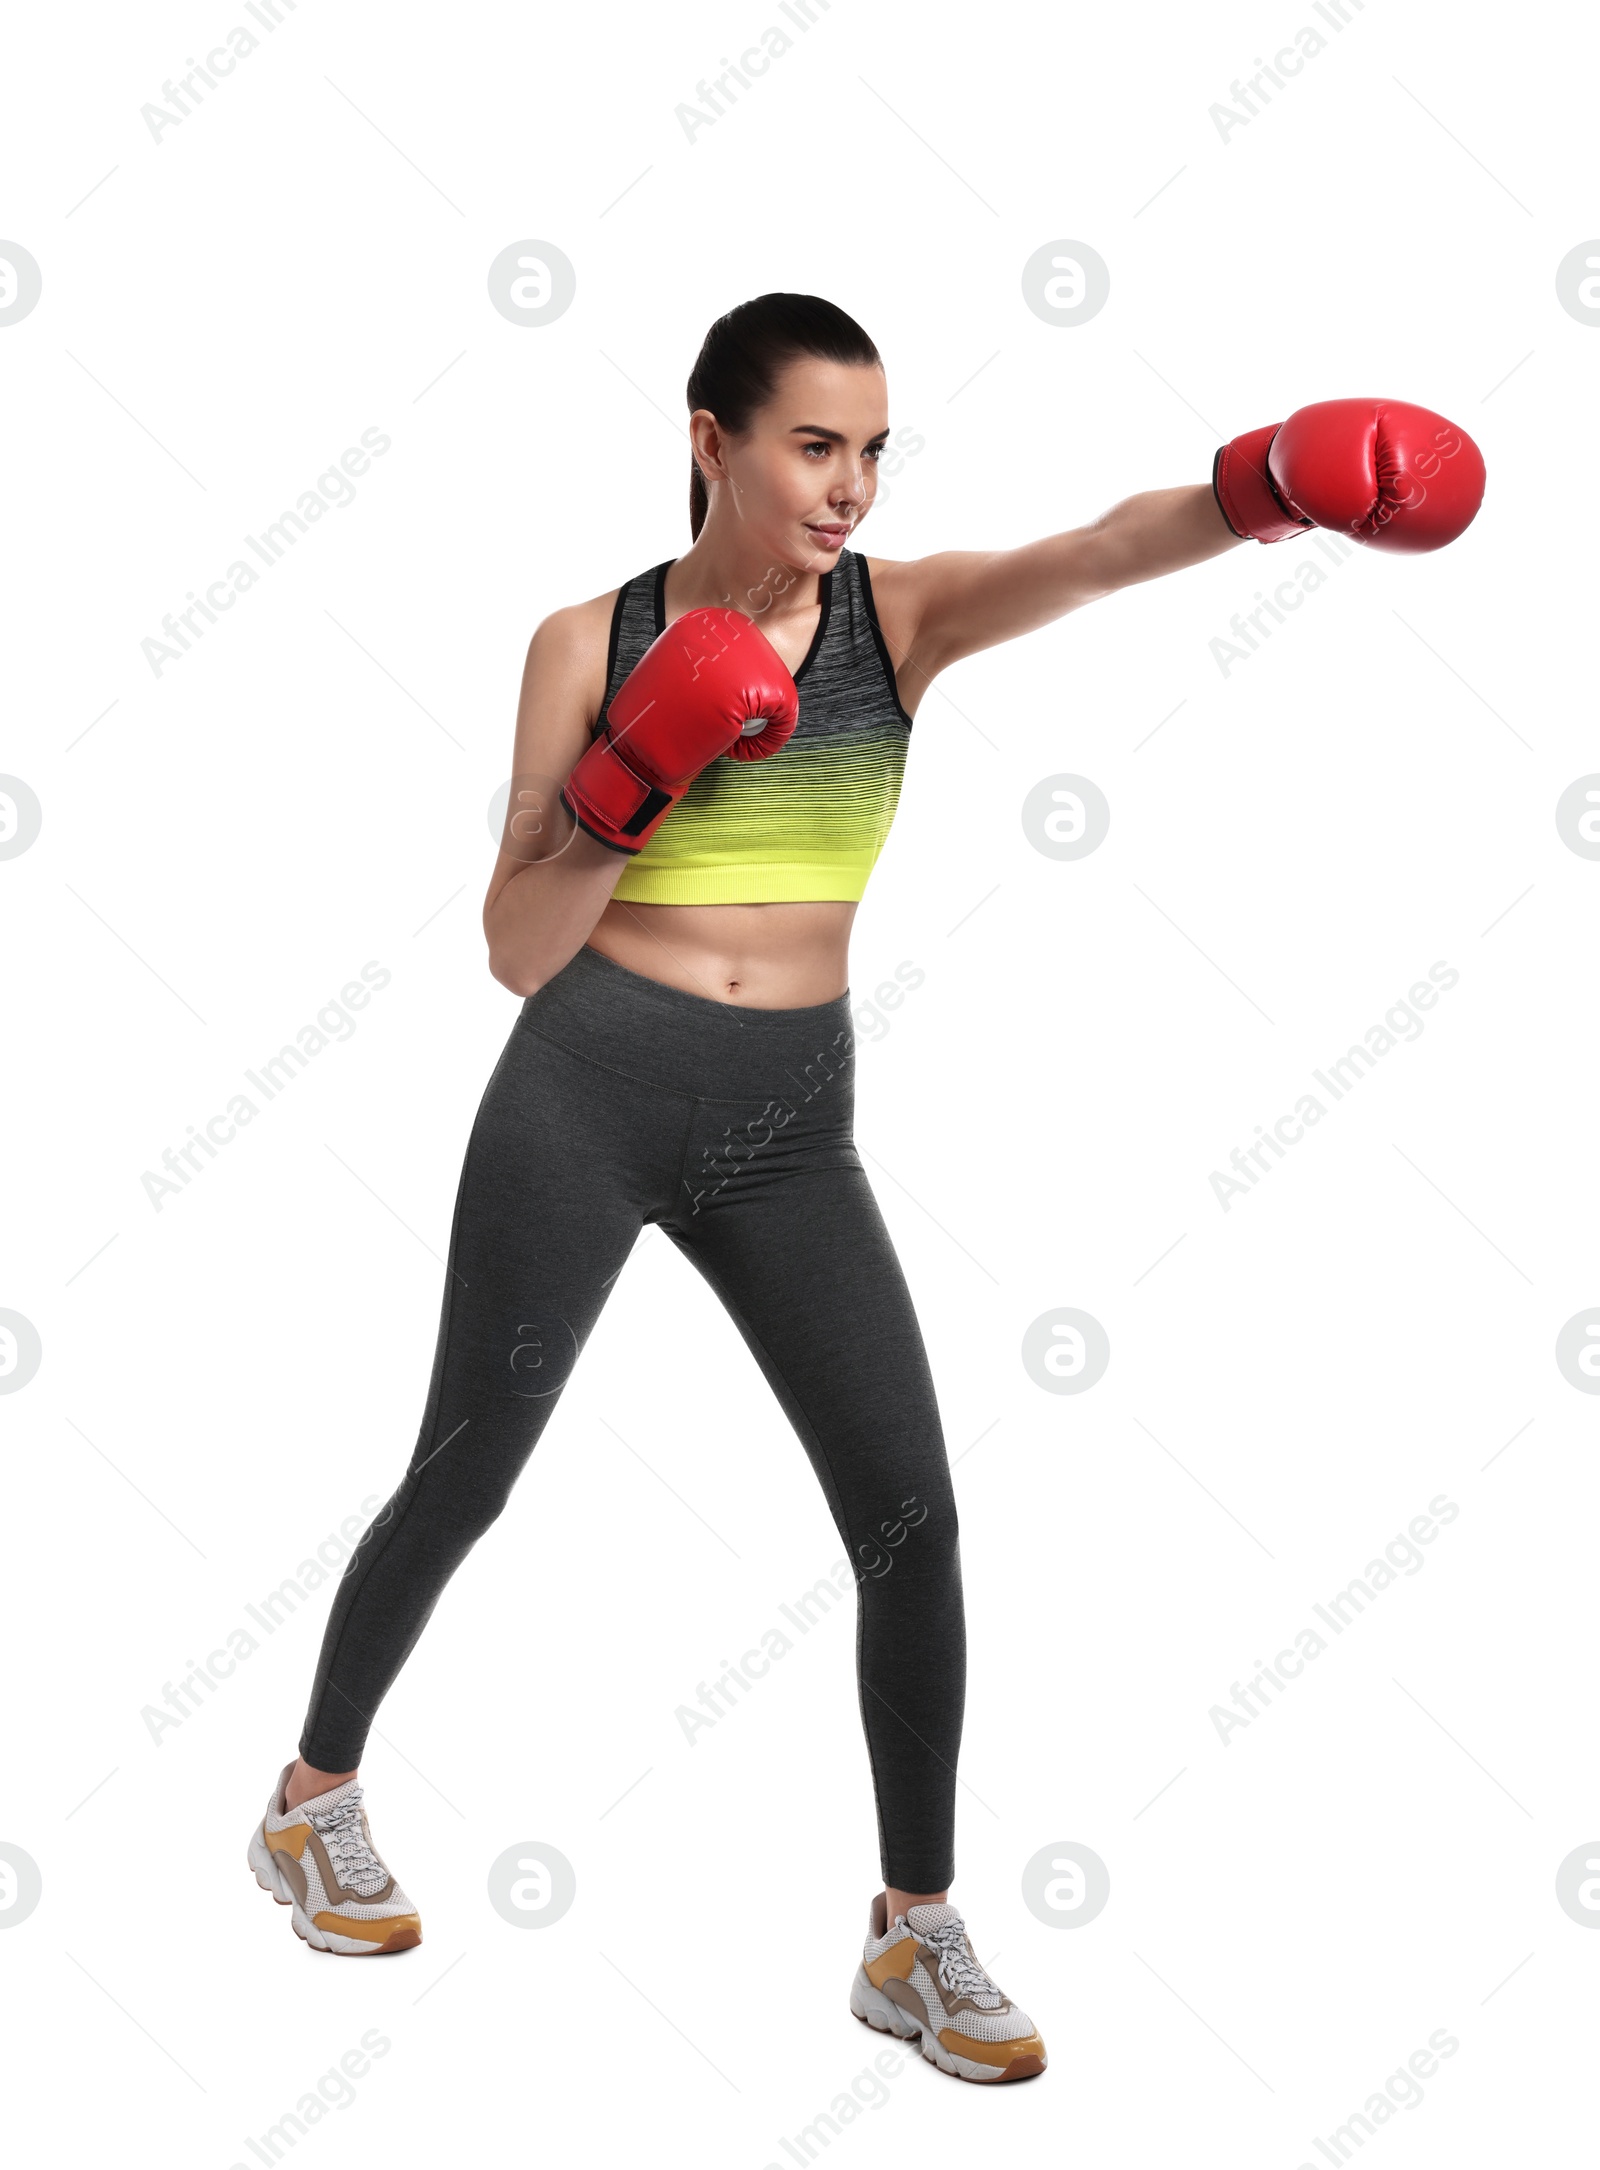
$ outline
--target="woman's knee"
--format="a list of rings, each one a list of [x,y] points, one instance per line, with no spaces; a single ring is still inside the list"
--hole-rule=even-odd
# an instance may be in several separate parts
[[[947,1481],[908,1493],[886,1514],[878,1516],[855,1541],[853,1549],[857,1579],[869,1584],[887,1579],[898,1562],[916,1560],[920,1571],[947,1569],[958,1560],[959,1524],[954,1497]]]

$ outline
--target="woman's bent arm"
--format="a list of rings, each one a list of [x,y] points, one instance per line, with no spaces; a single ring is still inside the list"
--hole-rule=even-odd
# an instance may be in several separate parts
[[[564,966],[588,939],[629,859],[581,831],[558,799],[560,787],[589,743],[590,730],[604,700],[604,676],[611,598],[556,611],[541,623],[529,644],[518,709],[511,790],[505,830],[482,914],[492,975],[515,994],[528,997]]]

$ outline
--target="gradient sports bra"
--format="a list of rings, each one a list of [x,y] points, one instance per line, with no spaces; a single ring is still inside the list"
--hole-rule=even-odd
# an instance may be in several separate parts
[[[892,665],[879,627],[865,560],[844,547],[834,568],[819,578],[819,618],[809,650],[793,675],[800,699],[797,728],[781,751],[760,761],[712,760],[638,854],[629,860],[612,894],[624,901],[671,904],[860,899],[895,815],[912,722],[899,701]],[[664,591],[670,560],[627,581],[618,592],[611,627],[604,715],[623,681],[666,626]]]

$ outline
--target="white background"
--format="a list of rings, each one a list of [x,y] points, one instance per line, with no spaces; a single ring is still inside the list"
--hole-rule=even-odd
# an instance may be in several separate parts
[[[952,669],[920,709],[898,821],[857,921],[858,1134],[929,1339],[959,1491],[971,1658],[955,1887],[981,1955],[1045,2033],[1047,2074],[989,2095],[911,2062],[822,2151],[834,2159],[1301,2165],[1440,2028],[1459,2046],[1368,2144],[1392,2165],[1564,2158],[1592,2100],[1594,1939],[1556,1903],[1558,1864],[1597,1838],[1594,1401],[1553,1360],[1562,1323],[1596,1302],[1594,863],[1562,844],[1556,798],[1598,768],[1591,605],[1596,331],[1558,305],[1555,266],[1593,233],[1593,32],[1578,14],[1368,4],[1338,36],[1304,5],[953,13],[839,0],[802,36],[777,7],[420,10],[309,0],[159,143],[139,109],[247,14],[216,1],[13,19],[3,228],[43,266],[40,306],[4,332],[8,773],[42,802],[38,843],[3,865],[9,1128],[0,1304],[33,1322],[44,1361],[4,1408],[6,1736],[0,1836],[40,1865],[43,1901],[0,1940],[8,2118],[55,2160],[233,2165],[372,2028],[392,2047],[293,2150],[301,2159],[775,2163],[883,2047],[846,2009],[878,1860],[843,1608],[691,1749],[673,1715],[840,1552],[807,1461],[710,1292],[657,1235],[638,1248],[510,1508],[453,1584],[382,1714],[364,1772],[377,1841],[424,1913],[424,1945],[375,1969],[323,1967],[253,1883],[244,1845],[299,1727],[328,1598],[322,1591],[158,1746],[140,1713],[406,1465],[426,1388],[461,1150],[517,1004],[487,973],[479,919],[525,641],[539,618],[687,547],[684,378],[712,318],[762,290],[821,292],[859,318],[885,354],[894,424],[922,435],[862,540],[881,556],[1024,542],[1143,488],[1206,479],[1217,442],[1315,399],[1370,392],[1425,402],[1477,437],[1490,477],[1477,524],[1436,557],[1359,553],[1226,677],[1208,645],[1302,547],[1241,550]],[[159,678],[140,644],[371,427],[393,440],[357,491]],[[1440,959],[1460,974],[1425,1025],[1226,1213],[1208,1180]],[[140,1181],[372,958],[393,975],[358,1023],[158,1213]],[[1224,1745],[1209,1714],[1442,1493],[1460,1513],[1277,1703]],[[554,242],[576,266],[576,301],[547,328],[512,326],[487,301],[489,262],[520,238]],[[1111,267],[1109,305],[1075,329],[1026,309],[1020,268],[1054,238],[1090,243]],[[1092,778],[1113,809],[1107,842],[1076,864],[1031,849],[1020,804],[1051,774]],[[561,1849],[579,1889],[561,1922],[521,1931],[489,1907],[488,1864],[523,1841]],[[1102,1321],[1112,1361],[1089,1393],[1041,1392],[1020,1361],[1026,1327],[1062,1305]],[[1112,1896],[1095,1922],[1045,1924],[1022,1903],[1023,1865],[1067,1840],[1105,1860]],[[774,22],[794,47],[692,143],[673,109]],[[1225,142],[1208,109],[1306,23],[1328,48]],[[926,976],[882,1032],[864,1003],[904,959]]]

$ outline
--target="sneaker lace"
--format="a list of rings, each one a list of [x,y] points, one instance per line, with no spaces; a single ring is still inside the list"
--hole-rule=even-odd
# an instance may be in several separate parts
[[[967,1949],[964,1925],[958,1920],[941,1923],[923,1935],[921,1940],[936,1956],[939,1979],[957,1995],[991,1996],[999,2003],[1004,1995]]]
[[[312,1813],[310,1821],[327,1846],[338,1877],[346,1888],[365,1892],[369,1885],[374,1892],[388,1880],[388,1871],[371,1846],[364,1829],[360,1794],[355,1792],[333,1808]]]

